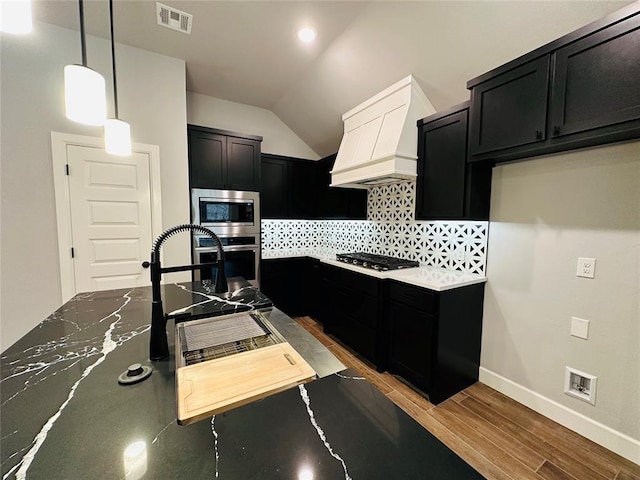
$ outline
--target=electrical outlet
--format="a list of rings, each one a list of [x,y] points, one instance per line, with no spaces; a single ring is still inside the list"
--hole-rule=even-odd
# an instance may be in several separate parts
[[[578,257],[577,275],[578,277],[591,278],[595,278],[595,272],[596,258],[590,258]]]
[[[460,261],[464,261],[465,259],[465,250],[464,246],[458,246],[454,251],[454,256],[455,260]]]
[[[589,320],[582,319],[577,317],[572,317],[571,326],[571,332],[570,330],[571,335],[579,338],[588,339],[589,325]]]

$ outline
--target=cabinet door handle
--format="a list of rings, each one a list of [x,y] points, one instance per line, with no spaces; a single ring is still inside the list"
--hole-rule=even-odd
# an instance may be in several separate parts
[[[553,132],[553,136],[557,136],[560,135],[560,127],[558,126],[554,126]]]
[[[536,140],[541,140],[542,138],[542,131],[538,130],[536,130]]]

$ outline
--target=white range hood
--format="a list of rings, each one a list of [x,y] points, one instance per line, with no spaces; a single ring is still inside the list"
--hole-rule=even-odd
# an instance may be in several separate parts
[[[344,133],[333,169],[331,187],[368,188],[379,185],[417,178],[417,120],[437,112],[420,88],[414,78],[410,75],[343,115]]]

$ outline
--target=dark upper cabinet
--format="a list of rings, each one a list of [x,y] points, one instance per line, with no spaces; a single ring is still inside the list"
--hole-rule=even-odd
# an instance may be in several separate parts
[[[416,195],[416,220],[461,219],[488,220],[491,182],[491,166],[486,164],[473,164],[467,162],[467,145],[469,101],[448,110],[426,118],[418,122],[419,135]]]
[[[288,174],[289,182],[289,199],[288,212],[289,218],[300,219],[312,219],[316,217],[317,207],[316,186],[316,162],[306,161],[295,161],[288,163],[289,170]]]
[[[246,135],[211,128],[188,125],[189,167],[191,188],[199,188],[258,191],[260,187],[260,148],[262,137]]]
[[[262,155],[261,168],[261,218],[266,219],[281,219],[288,218],[287,209],[288,163],[283,159],[276,158],[266,155]]]
[[[471,91],[470,124],[470,161],[492,160],[500,162],[620,141],[640,138],[640,27],[640,5],[635,3],[468,82],[467,86]]]
[[[234,137],[227,137],[227,188],[231,190],[245,190],[258,191],[260,188],[260,179],[261,175],[260,164],[260,141]]]
[[[546,127],[546,103],[548,86],[549,56],[547,55],[489,80],[472,89],[471,104],[471,123],[470,148],[473,155],[524,145],[544,140]]]
[[[555,66],[551,92],[550,117],[551,135],[555,138],[619,123],[640,119],[640,15],[637,15],[560,49],[555,52]]]
[[[262,161],[261,200],[262,218],[269,219],[312,219],[316,217],[317,199],[315,194],[316,188],[316,161],[306,160],[289,157],[267,154],[262,154]]]
[[[331,179],[330,173],[335,159],[334,155],[318,161],[314,161],[263,153],[262,161],[261,198],[262,218],[269,219],[366,219],[367,192],[363,190],[333,188],[329,186]]]
[[[224,188],[224,181],[227,161],[226,144],[226,136],[195,130],[189,130],[189,153],[190,183],[192,188]]]
[[[331,181],[331,171],[335,162],[336,154],[320,159],[317,165],[318,201],[318,208],[317,215],[319,219],[341,219],[366,220],[367,216],[367,191],[363,189],[352,189],[336,187],[330,187]]]

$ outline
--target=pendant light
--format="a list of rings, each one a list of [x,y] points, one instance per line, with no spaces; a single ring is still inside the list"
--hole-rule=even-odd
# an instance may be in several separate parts
[[[31,0],[2,0],[0,3],[0,31],[7,33],[18,34],[22,34],[31,33],[32,27]]]
[[[110,22],[111,44],[113,84],[114,112],[114,118],[106,120],[105,127],[105,150],[109,153],[114,155],[125,156],[131,155],[131,144],[130,127],[128,123],[119,119],[118,110],[117,84],[114,39],[113,16],[113,0],[109,0]]]
[[[86,54],[86,44],[84,24],[83,0],[79,0],[79,9],[81,44],[82,65],[67,65],[64,69],[66,115],[70,120],[87,125],[98,126],[104,125],[106,118],[106,104],[105,81],[103,76],[94,70],[87,67]]]

